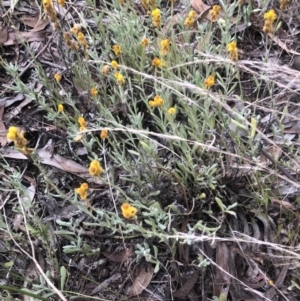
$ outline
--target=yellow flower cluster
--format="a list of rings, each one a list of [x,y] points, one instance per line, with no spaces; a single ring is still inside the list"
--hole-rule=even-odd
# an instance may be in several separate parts
[[[135,217],[137,213],[137,209],[133,206],[127,203],[123,203],[121,207],[121,209],[123,217],[127,219],[131,219]]]
[[[286,7],[286,6],[289,2],[289,0],[280,0],[280,10],[284,10]]]
[[[99,91],[95,88],[91,88],[90,92],[93,97],[96,97],[98,95]]]
[[[43,5],[45,13],[49,17],[50,21],[54,23],[57,22],[56,17],[56,12],[54,8],[52,0],[43,0]]]
[[[161,44],[160,51],[161,55],[166,55],[168,54],[170,50],[170,46],[171,42],[170,39],[166,39],[162,40],[160,44]]]
[[[120,56],[122,53],[121,46],[119,45],[113,45],[112,50],[113,48],[113,52],[114,52],[116,56]]]
[[[85,200],[87,197],[88,196],[87,191],[89,188],[88,184],[86,183],[82,183],[80,187],[75,190],[75,192],[79,195],[82,200]]]
[[[100,136],[101,139],[105,140],[108,136],[108,130],[106,129],[102,129]]]
[[[219,5],[214,5],[212,9],[211,8],[210,13],[212,21],[213,22],[215,22],[218,18],[219,14],[221,10],[221,6]]]
[[[214,77],[213,76],[209,76],[208,78],[204,80],[204,85],[208,88],[212,87],[215,83]]]
[[[116,78],[118,84],[120,85],[124,84],[125,80],[123,76],[120,72],[116,72],[115,74],[115,78]]]
[[[141,45],[145,48],[148,46],[149,42],[148,37],[147,39],[146,37],[141,40]]]
[[[55,75],[54,73],[54,78],[58,84],[61,80],[62,78],[62,76],[60,74],[56,73]]]
[[[195,21],[196,14],[197,13],[193,10],[189,12],[188,16],[185,20],[184,22],[184,26],[188,28],[192,27]]]
[[[80,31],[77,35],[77,39],[80,45],[84,47],[84,51],[85,50],[88,48],[88,44],[86,39],[83,33],[81,32]]]
[[[80,131],[84,131],[86,129],[87,123],[83,117],[81,116],[79,117],[78,118],[78,122],[80,125],[79,131],[80,129]]]
[[[275,13],[274,9],[272,9],[270,10],[264,14],[264,20],[263,32],[268,33],[272,32],[273,30],[273,24],[277,17],[276,13]]]
[[[161,14],[160,9],[157,8],[151,11],[153,12],[151,13],[152,17],[152,23],[154,27],[160,27],[161,25]]]
[[[63,112],[64,111],[64,107],[63,104],[59,104],[58,107],[58,112]]]
[[[8,128],[7,139],[8,139],[14,142],[14,145],[19,148],[21,148],[25,147],[28,142],[24,136],[24,131],[19,129],[19,128],[12,126]]]
[[[152,61],[152,66],[156,67],[157,68],[161,68],[166,66],[166,65],[165,61],[160,59],[157,57],[155,57]]]
[[[109,73],[110,69],[109,65],[104,65],[102,68],[102,74],[107,75]]]
[[[78,43],[73,39],[72,38],[71,33],[69,32],[64,32],[63,37],[68,47],[73,50],[78,50],[80,48]]]
[[[118,61],[113,60],[112,62],[111,60],[111,66],[115,69],[117,69],[119,66],[117,62]]]
[[[94,160],[90,163],[89,170],[90,175],[94,176],[98,176],[102,174],[103,173],[103,169],[100,164],[99,161],[95,160]]]
[[[173,107],[172,107],[168,109],[168,113],[171,115],[174,115],[176,111],[177,110]]]
[[[153,108],[157,107],[161,107],[163,105],[164,101],[160,96],[156,95],[154,98],[154,100],[150,100],[149,102],[149,106]]]
[[[233,41],[227,45],[227,50],[229,54],[230,59],[234,61],[237,61],[238,59],[238,49],[236,45],[236,43],[237,42]]]
[[[81,31],[81,25],[76,23],[75,23],[71,29],[70,28],[70,32],[74,34],[76,37]]]

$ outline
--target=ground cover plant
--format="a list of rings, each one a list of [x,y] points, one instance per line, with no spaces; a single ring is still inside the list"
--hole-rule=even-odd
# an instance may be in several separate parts
[[[300,55],[299,51],[299,1],[247,0],[218,1],[112,0],[44,1],[2,1],[0,7],[1,14],[0,169],[1,174],[0,223],[0,284],[1,300],[229,300],[300,300],[299,246],[299,125]]]

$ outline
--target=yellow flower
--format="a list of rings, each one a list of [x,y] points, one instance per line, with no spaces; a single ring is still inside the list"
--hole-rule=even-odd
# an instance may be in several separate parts
[[[102,74],[107,75],[109,73],[110,67],[109,65],[106,65],[102,67]]]
[[[80,131],[82,131],[86,129],[87,122],[86,122],[84,118],[80,116],[79,118],[78,116],[78,122],[80,125]]]
[[[146,37],[141,40],[141,45],[145,48],[148,46],[149,42],[148,37],[147,39]]]
[[[149,106],[153,108],[157,107],[161,107],[163,105],[164,101],[160,96],[156,95],[154,98],[154,100],[150,100],[149,102]]]
[[[171,115],[174,115],[176,111],[177,110],[173,107],[172,107],[168,109],[168,113]]]
[[[96,97],[98,95],[99,91],[95,88],[91,88],[90,92],[93,97]]]
[[[59,104],[58,107],[58,112],[63,112],[64,111],[64,107],[63,104]]]
[[[137,213],[137,209],[133,206],[131,206],[131,205],[127,203],[123,203],[121,207],[121,210],[124,218],[129,219],[131,219],[135,217]]]
[[[214,77],[213,76],[209,76],[206,80],[205,78],[204,85],[208,88],[212,87],[215,83]]]
[[[119,85],[122,85],[125,81],[125,80],[123,76],[120,72],[116,72],[115,74],[115,78],[116,78]]]
[[[89,170],[90,175],[94,176],[98,176],[102,174],[103,173],[103,169],[100,164],[97,160],[94,160],[90,163]]]
[[[170,45],[171,43],[169,39],[165,39],[161,41],[161,45],[160,52],[162,55],[166,55],[170,50]]]
[[[56,73],[55,75],[54,73],[54,77],[57,83],[58,82],[59,83],[61,81],[62,77],[60,74]]]
[[[74,24],[74,26],[69,30],[76,36],[81,32],[81,28],[82,28],[80,24]]]
[[[268,33],[272,32],[273,30],[273,24],[277,17],[276,13],[275,13],[274,9],[272,9],[270,10],[264,14],[264,20],[263,32]]]
[[[195,21],[196,13],[193,9],[192,11],[190,11],[187,18],[186,18],[184,22],[184,26],[190,28],[188,27],[192,27]]]
[[[212,21],[213,22],[215,22],[217,19],[221,10],[221,6],[219,5],[214,5],[212,9],[211,8],[210,13]]]
[[[157,57],[155,57],[152,61],[152,65],[155,67],[160,68],[167,66],[166,65],[165,61],[162,60]]]
[[[152,23],[154,27],[160,27],[161,25],[161,16],[160,9],[157,8],[151,11],[153,12],[151,13],[152,17]]]
[[[65,0],[57,0],[57,2],[60,6],[64,7],[65,5]]]
[[[13,127],[9,127],[7,134],[7,139],[11,140],[13,141],[15,146],[19,148],[21,148],[25,147],[28,142],[24,136],[25,132],[16,127],[12,126]]]
[[[117,69],[119,66],[117,62],[118,61],[112,60],[111,62],[111,66],[115,69]]]
[[[45,13],[46,14],[47,14],[50,19],[50,21],[54,23],[55,21],[56,23],[56,12],[54,8],[52,0],[43,0],[43,5]]]
[[[284,10],[285,9],[287,4],[288,4],[289,0],[280,0],[280,10]]]
[[[122,53],[121,46],[119,45],[113,45],[112,50],[113,48],[113,52],[114,52],[116,56],[120,56]]]
[[[86,183],[82,183],[80,187],[76,189],[75,190],[78,195],[79,193],[80,198],[83,200],[85,200],[87,197],[88,196],[87,191],[89,188],[88,184]]]
[[[234,61],[237,61],[238,59],[238,49],[236,45],[236,43],[237,42],[233,41],[227,45],[227,50],[229,54],[230,59]]]
[[[85,48],[88,48],[88,44],[86,39],[83,33],[81,32],[79,32],[77,36],[77,37],[79,44]]]
[[[106,129],[102,129],[100,136],[100,138],[104,140],[105,139],[108,137],[108,130]]]

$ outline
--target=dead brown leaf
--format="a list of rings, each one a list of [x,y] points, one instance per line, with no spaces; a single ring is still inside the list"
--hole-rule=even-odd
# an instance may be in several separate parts
[[[269,37],[283,49],[289,53],[296,55],[300,55],[300,53],[297,52],[293,50],[288,48],[285,43],[282,42],[279,37],[274,35],[274,34],[269,33]]]
[[[231,277],[228,275],[229,271],[229,250],[225,242],[220,242],[217,244],[216,253],[216,273],[213,286],[214,286],[214,296],[220,297],[221,293],[226,296],[225,300],[227,300],[227,296],[229,289],[231,281]]]
[[[45,29],[46,26],[50,24],[49,19],[47,18],[41,18],[40,15],[36,15],[32,17],[30,16],[25,16],[21,18],[21,21],[26,25],[33,28],[31,31],[32,32],[37,32],[42,30]]]
[[[109,252],[102,252],[102,254],[110,260],[115,262],[122,263],[126,261],[133,253],[133,247],[130,247],[124,251],[120,251],[116,252],[115,251]]]
[[[3,28],[2,29],[1,31],[0,29],[0,44],[4,44],[8,39],[8,28],[7,26]]]
[[[45,31],[41,31],[37,32],[31,31],[33,32],[9,32],[8,36],[8,40],[3,44],[6,46],[11,46],[17,44],[22,44],[27,42],[40,41],[44,41],[46,37],[47,32]]]
[[[191,5],[194,10],[201,14],[203,14],[203,17],[200,18],[204,18],[210,21],[212,20],[211,17],[212,16],[208,13],[211,8],[211,7],[203,3],[202,0],[196,0],[192,1]]]
[[[153,276],[154,270],[151,263],[148,263],[147,267],[143,267],[139,272],[135,279],[134,280],[133,284],[129,291],[128,296],[131,297],[136,296],[142,293],[144,289],[146,289],[151,281],[151,280]]]
[[[193,288],[198,278],[198,275],[195,273],[193,273],[189,278],[178,290],[174,292],[173,297],[181,299],[185,299],[189,293]]]
[[[32,102],[32,99],[27,97],[21,102],[21,103],[12,110],[11,111],[4,114],[3,119],[3,120],[7,122],[11,120],[11,118],[15,117],[16,116],[20,113],[22,108],[31,102]],[[42,84],[38,83],[36,88],[34,90],[36,93],[40,92],[43,86]]]
[[[6,129],[4,124],[3,121],[2,117],[4,112],[4,106],[3,106],[1,107],[0,108],[0,146],[4,147],[5,146],[7,142],[6,133]]]

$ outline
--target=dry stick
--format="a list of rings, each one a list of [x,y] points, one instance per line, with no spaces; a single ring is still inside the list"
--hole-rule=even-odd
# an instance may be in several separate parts
[[[27,227],[27,222],[26,217],[22,203],[20,199],[19,191],[18,189],[17,194],[17,195],[22,212],[24,219],[26,232],[30,243],[32,252],[32,256],[21,247],[15,240],[9,230],[8,231],[10,237],[18,248],[27,256],[32,260],[39,271],[47,283],[55,292],[60,298],[60,299],[64,301],[68,301],[61,292],[60,289],[59,291],[44,272],[42,268],[38,262],[35,257],[35,252],[33,244]],[[7,218],[6,216],[5,207],[3,208],[4,212],[4,216],[7,227],[8,225]]]

